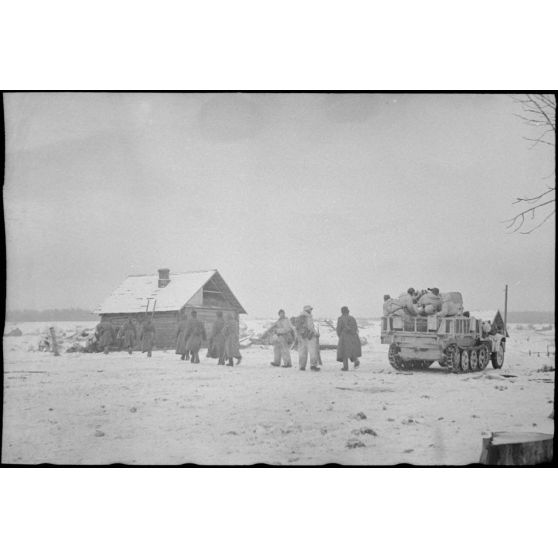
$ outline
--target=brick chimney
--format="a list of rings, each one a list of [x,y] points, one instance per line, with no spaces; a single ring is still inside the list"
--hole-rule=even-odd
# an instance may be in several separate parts
[[[158,279],[158,287],[161,288],[166,287],[170,282],[169,273],[170,275],[170,269],[166,268],[160,268],[162,269],[158,269],[159,278]]]

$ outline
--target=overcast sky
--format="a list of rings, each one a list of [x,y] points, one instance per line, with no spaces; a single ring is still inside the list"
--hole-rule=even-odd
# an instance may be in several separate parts
[[[504,284],[510,284],[509,310],[550,310],[554,308],[555,220],[530,235],[508,234],[502,221],[514,214],[516,196],[544,190],[554,167],[554,150],[544,144],[532,149],[524,138],[530,131],[514,113],[520,110],[507,95],[147,94],[4,94],[7,157],[4,193],[7,252],[7,309],[80,307],[95,308],[128,274],[155,273],[160,266],[176,271],[217,268],[251,316],[273,316],[281,306],[293,315],[305,304],[313,305],[318,316],[335,316],[344,304],[357,316],[379,316],[384,292],[397,295],[409,287],[461,291],[466,309],[492,309],[503,306]]]

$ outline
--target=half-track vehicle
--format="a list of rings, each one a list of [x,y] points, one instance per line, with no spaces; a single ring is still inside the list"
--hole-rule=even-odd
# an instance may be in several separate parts
[[[507,335],[506,326],[498,310],[492,324],[476,318],[461,315],[443,317],[435,315],[427,316],[412,316],[390,315],[382,317],[381,332],[381,344],[389,344],[388,357],[391,366],[397,370],[417,370],[426,369],[436,362],[454,373],[484,370],[490,361],[496,370],[503,366]]]

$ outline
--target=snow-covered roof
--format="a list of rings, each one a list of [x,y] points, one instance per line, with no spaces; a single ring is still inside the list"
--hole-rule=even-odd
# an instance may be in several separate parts
[[[170,282],[164,287],[158,287],[159,276],[155,274],[151,275],[136,275],[128,276],[123,282],[95,311],[98,314],[127,313],[136,313],[145,311],[149,297],[149,307],[151,311],[156,300],[155,311],[175,311],[180,309],[190,301],[204,286],[214,276],[221,281],[229,292],[229,296],[237,303],[243,313],[244,311],[232,293],[224,283],[217,270],[206,270],[181,273],[169,273]]]

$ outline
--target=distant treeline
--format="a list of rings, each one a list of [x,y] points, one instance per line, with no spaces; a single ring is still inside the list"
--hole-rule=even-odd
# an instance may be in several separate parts
[[[553,324],[555,320],[555,316],[554,312],[542,311],[514,311],[508,312],[507,323],[521,323],[544,324]]]
[[[69,309],[51,309],[39,311],[40,310],[15,310],[6,312],[6,321],[15,322],[70,321],[93,321],[99,318],[89,310],[77,308],[71,308]]]

